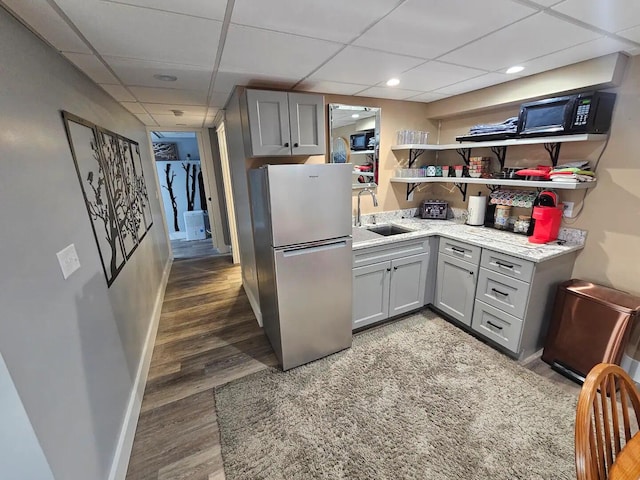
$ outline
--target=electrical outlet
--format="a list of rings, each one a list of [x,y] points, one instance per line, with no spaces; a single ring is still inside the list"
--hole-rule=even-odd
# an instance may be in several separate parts
[[[80,268],[80,263],[74,244],[71,244],[56,254],[63,274],[64,279],[66,279],[73,273]]]
[[[574,202],[565,202],[567,201],[563,202],[564,207],[563,208],[563,216],[569,218],[573,216],[573,214]]]

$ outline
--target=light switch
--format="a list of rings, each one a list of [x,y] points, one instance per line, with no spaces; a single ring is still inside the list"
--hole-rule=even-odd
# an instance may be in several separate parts
[[[63,274],[64,279],[66,279],[73,273],[80,268],[80,263],[74,244],[71,244],[56,254]]]

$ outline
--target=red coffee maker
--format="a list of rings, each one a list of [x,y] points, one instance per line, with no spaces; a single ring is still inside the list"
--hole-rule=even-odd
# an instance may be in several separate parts
[[[532,217],[533,231],[528,240],[532,243],[541,244],[551,242],[557,238],[561,222],[563,210],[557,204],[558,198],[554,191],[542,191],[534,203]]]
[[[561,222],[563,210],[557,207],[550,207],[538,206],[533,208],[532,218],[535,219],[535,225],[533,235],[528,238],[529,242],[539,244],[547,243],[556,239],[557,238]]]

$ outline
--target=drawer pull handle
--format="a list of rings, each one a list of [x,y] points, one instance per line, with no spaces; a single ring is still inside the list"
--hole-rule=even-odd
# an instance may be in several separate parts
[[[507,295],[508,297],[508,293],[505,293],[494,288],[492,288],[491,291],[493,291],[493,292],[506,297]]]
[[[504,328],[495,324],[490,321],[487,321],[487,324],[499,330],[501,330]]]
[[[509,269],[513,269],[513,265],[506,264],[499,261],[496,261],[496,264],[500,267]]]
[[[464,254],[464,250],[463,249],[459,249],[455,247],[452,247],[452,251],[460,254]]]

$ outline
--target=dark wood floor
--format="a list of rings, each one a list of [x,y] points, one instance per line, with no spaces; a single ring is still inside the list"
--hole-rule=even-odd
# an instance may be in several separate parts
[[[277,364],[271,348],[257,323],[241,284],[239,267],[232,265],[230,256],[213,257],[174,261],[166,292],[156,341],[127,476],[131,480],[187,480],[224,480],[213,392],[215,386]]]
[[[224,480],[213,391],[214,387],[276,364],[276,360],[271,348],[257,323],[241,284],[240,267],[232,265],[229,255],[174,261],[166,292],[155,346],[127,476],[127,480]],[[553,371],[537,357],[526,362],[525,367],[571,391],[578,392],[580,387]]]
[[[171,240],[172,254],[173,252],[174,259],[184,259],[220,255],[220,253],[213,245],[211,238],[200,240]]]

